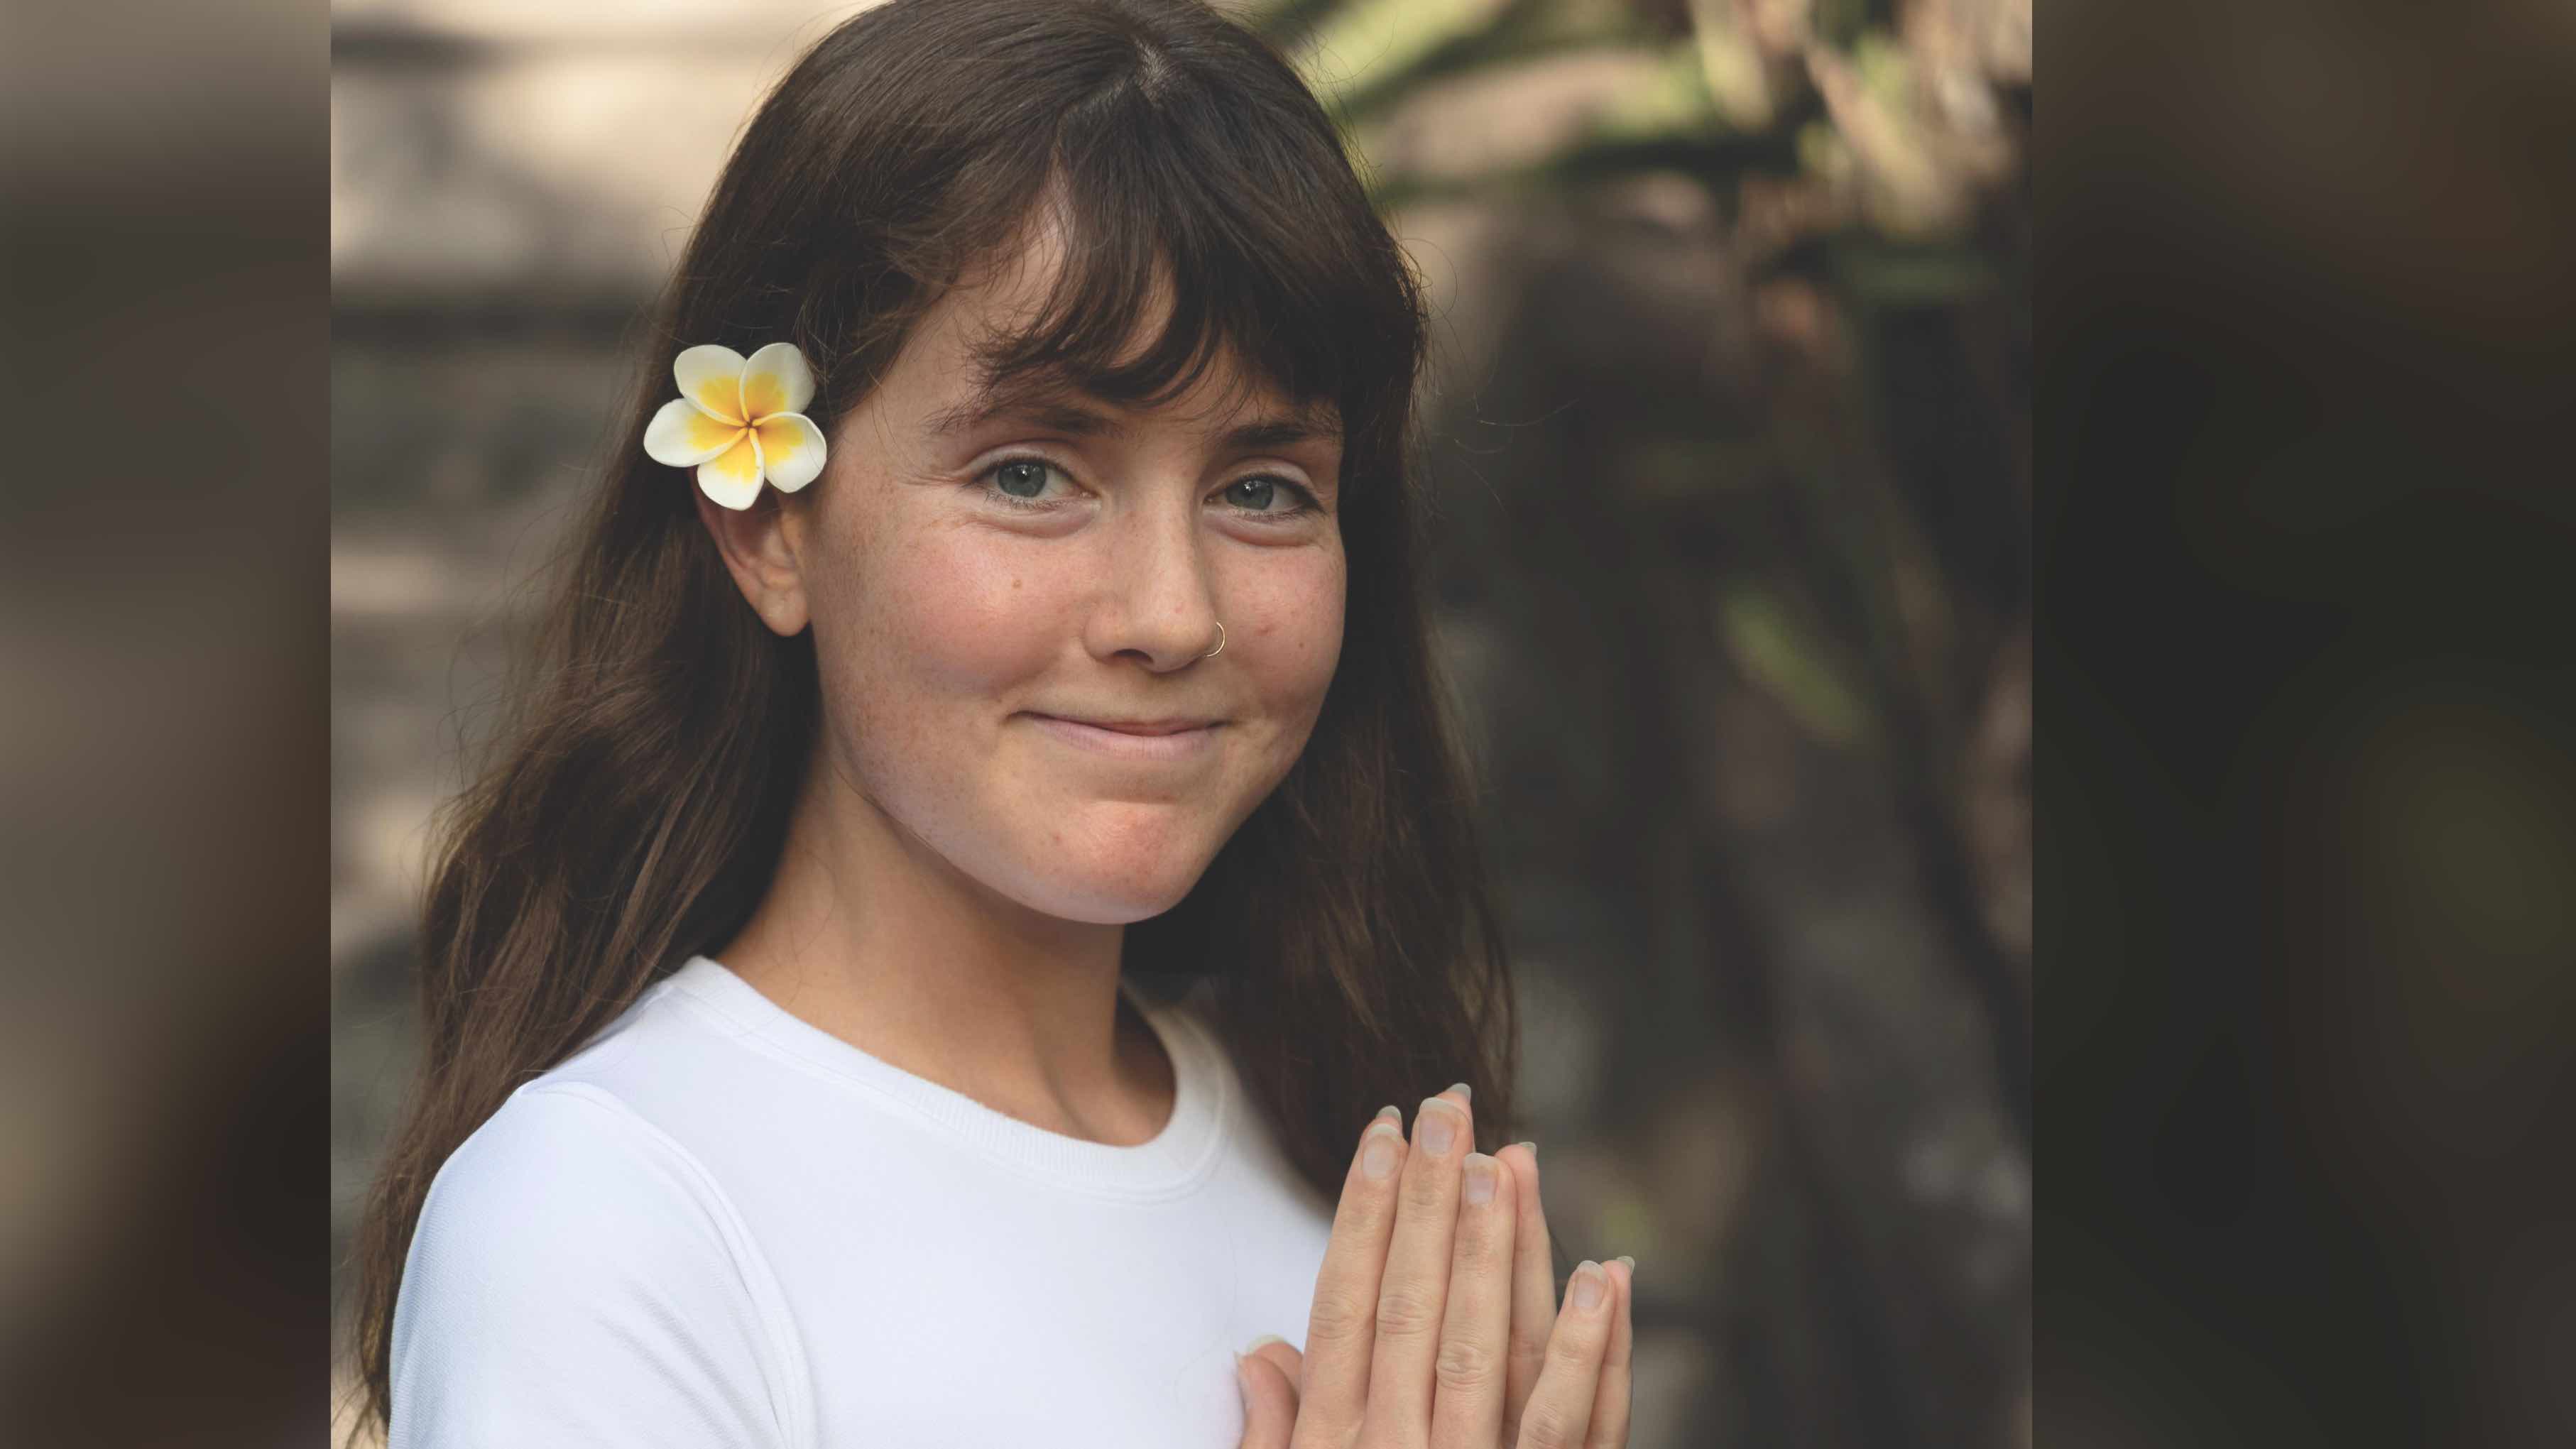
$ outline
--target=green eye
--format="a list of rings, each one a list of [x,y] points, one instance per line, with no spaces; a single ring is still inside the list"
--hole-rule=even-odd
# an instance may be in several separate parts
[[[1296,482],[1270,475],[1254,475],[1237,481],[1222,491],[1239,512],[1249,516],[1279,519],[1320,511],[1313,494]],[[1290,490],[1285,500],[1280,498],[1280,489]],[[1277,501],[1283,506],[1271,506]]]
[[[1044,492],[1047,465],[1033,460],[1013,460],[1000,465],[993,471],[997,486],[1012,497],[1033,498]]]
[[[1045,460],[1031,457],[1005,459],[989,468],[976,479],[984,496],[1011,508],[1033,511],[1047,511],[1061,506],[1061,501],[1042,499],[1050,473],[1061,471]]]

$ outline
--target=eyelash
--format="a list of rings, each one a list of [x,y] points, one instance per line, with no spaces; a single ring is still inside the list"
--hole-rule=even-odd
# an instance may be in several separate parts
[[[1067,471],[1050,459],[1028,455],[1018,455],[997,460],[976,476],[982,495],[1018,511],[1036,513],[1052,511],[1063,505],[1021,498],[1002,491],[991,481],[1001,468],[1015,464],[1033,464],[1063,475]],[[1251,474],[1231,481],[1220,489],[1220,493],[1247,481],[1266,481],[1290,491],[1301,501],[1285,509],[1256,510],[1239,507],[1233,509],[1239,516],[1266,521],[1275,521],[1322,512],[1315,494],[1303,485],[1277,474]]]

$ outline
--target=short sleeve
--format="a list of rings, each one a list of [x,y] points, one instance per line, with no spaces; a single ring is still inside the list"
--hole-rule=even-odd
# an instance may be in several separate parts
[[[539,1444],[567,1449],[785,1449],[778,1398],[790,1362],[739,1261],[741,1224],[695,1159],[616,1099],[587,1086],[557,1085],[518,1092],[454,1152],[435,1178],[408,1251],[392,1326],[389,1449],[460,1449]]]

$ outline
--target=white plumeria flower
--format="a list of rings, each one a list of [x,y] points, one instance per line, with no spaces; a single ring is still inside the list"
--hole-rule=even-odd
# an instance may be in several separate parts
[[[762,347],[748,359],[721,345],[697,345],[679,352],[673,370],[683,396],[664,405],[649,422],[642,445],[650,458],[672,467],[695,467],[700,488],[718,504],[737,511],[750,507],[765,480],[785,492],[797,492],[820,474],[827,450],[821,430],[800,411],[814,397],[815,381],[807,361],[793,344],[782,342]]]

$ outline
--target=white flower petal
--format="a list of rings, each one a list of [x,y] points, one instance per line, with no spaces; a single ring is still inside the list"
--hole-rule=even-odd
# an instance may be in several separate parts
[[[786,412],[762,419],[753,429],[759,440],[766,479],[783,492],[798,492],[821,473],[827,455],[824,435],[812,421],[800,413]]]
[[[807,361],[793,344],[782,342],[764,346],[751,355],[742,375],[742,402],[747,419],[755,421],[778,414],[801,412],[815,395],[815,380]]]
[[[735,444],[745,431],[743,425],[714,418],[686,398],[669,400],[653,417],[644,435],[643,446],[646,454],[657,462],[674,467],[694,467],[724,453]]]
[[[747,365],[745,359],[731,348],[711,344],[689,347],[678,354],[673,369],[681,394],[713,416],[740,424],[747,420],[742,408],[741,380]]]
[[[697,471],[698,484],[708,496],[722,506],[739,511],[748,508],[757,497],[763,482],[763,471],[757,433],[745,428],[739,442],[719,456],[700,465]]]

